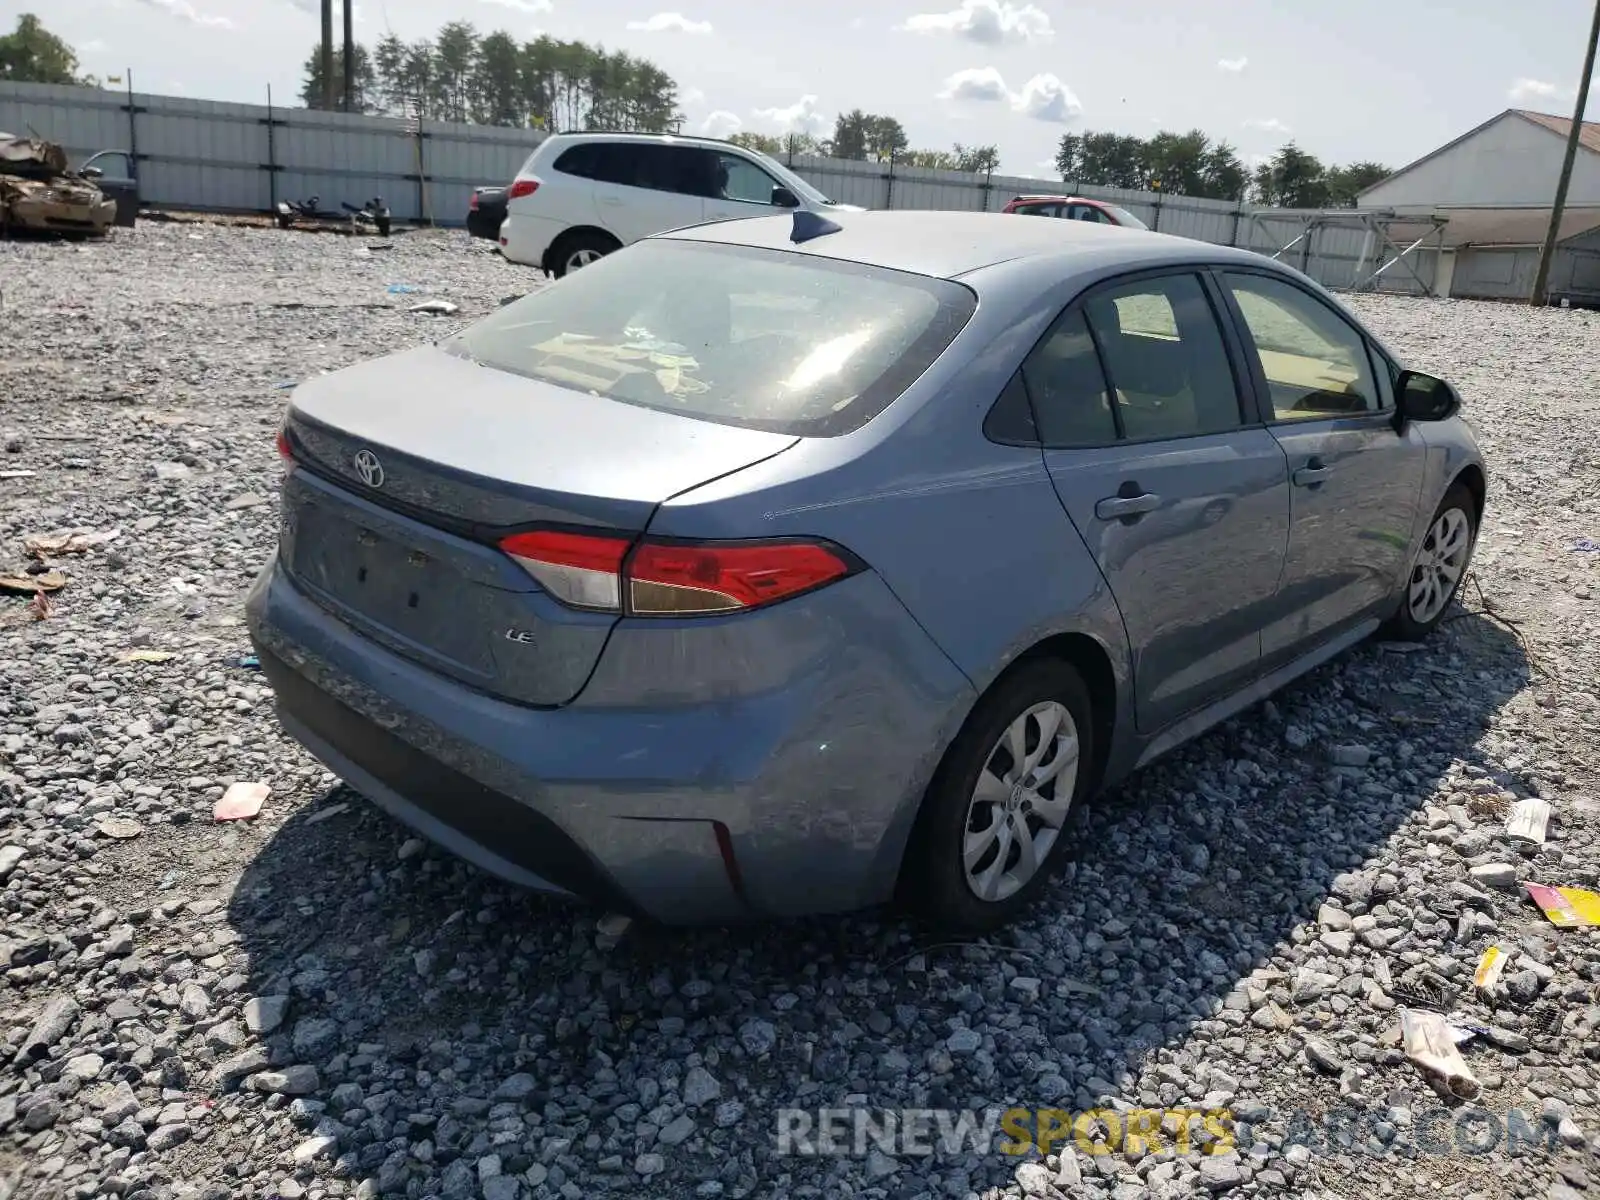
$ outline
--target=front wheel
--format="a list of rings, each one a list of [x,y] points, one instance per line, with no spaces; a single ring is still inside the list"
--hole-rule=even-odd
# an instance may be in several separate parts
[[[563,239],[552,256],[554,277],[558,278],[589,265],[619,248],[616,242],[600,234],[588,233],[577,233]]]
[[[1472,494],[1458,482],[1449,489],[1431,521],[1405,582],[1398,611],[1383,630],[1384,635],[1395,640],[1417,641],[1427,636],[1440,624],[1451,602],[1458,594],[1466,575],[1477,533],[1477,509]]]
[[[942,925],[973,932],[993,929],[1012,919],[1044,887],[1051,864],[1067,840],[1067,817],[1092,784],[1094,751],[1089,693],[1076,669],[1061,661],[1042,660],[1020,667],[980,701],[935,774],[908,851],[902,896],[915,908]]]

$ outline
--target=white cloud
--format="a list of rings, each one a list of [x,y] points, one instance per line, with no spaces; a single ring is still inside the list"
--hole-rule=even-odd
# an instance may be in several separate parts
[[[944,90],[939,93],[940,98],[964,101],[991,102],[1009,99],[1010,93],[1001,74],[992,67],[962,69],[949,76],[945,82]]]
[[[202,27],[225,29],[234,28],[233,22],[227,18],[204,13],[197,10],[186,0],[140,0],[146,5],[165,12],[174,17]]]
[[[995,45],[1010,41],[1048,40],[1053,34],[1050,18],[1043,10],[1030,3],[1014,4],[1006,0],[961,0],[959,7],[948,12],[919,14],[908,18],[900,28],[909,32],[950,34],[985,45]]]
[[[736,114],[723,110],[712,111],[701,124],[700,131],[702,135],[715,138],[725,139],[742,129],[743,122]]]
[[[481,3],[490,3],[530,15],[549,12],[552,8],[551,0],[480,0]]]
[[[679,95],[679,103],[683,105],[694,105],[702,103],[707,99],[704,91],[696,87],[690,87],[683,90]]]
[[[1044,73],[1030,78],[1013,100],[1013,109],[1037,120],[1062,124],[1069,123],[1083,114],[1082,104],[1069,87],[1052,74]]]
[[[76,48],[80,54],[89,55],[104,53],[109,49],[108,43],[101,39],[95,38],[82,43]]]
[[[804,95],[793,105],[754,110],[753,116],[766,123],[779,126],[782,132],[818,135],[827,128],[828,122],[817,110],[817,95]]]
[[[1029,79],[1018,92],[1011,92],[1000,72],[991,66],[958,71],[947,78],[938,98],[957,101],[984,103],[1007,102],[1014,111],[1039,120],[1056,123],[1068,123],[1082,114],[1082,105],[1070,88],[1052,74],[1039,74]]]
[[[708,34],[712,32],[712,24],[707,21],[693,21],[676,12],[662,12],[642,21],[629,21],[626,26],[630,30],[649,32],[679,32],[689,34]]]
[[[1252,118],[1243,123],[1245,128],[1280,134],[1289,134],[1291,130],[1289,126],[1277,118]]]
[[[1220,59],[1217,64],[1218,69],[1227,73],[1238,74],[1244,72],[1248,65],[1248,58],[1244,56],[1232,59]]]
[[[1508,92],[1509,99],[1516,103],[1527,103],[1539,100],[1548,100],[1572,94],[1570,89],[1563,89],[1550,82],[1527,78],[1518,78]]]

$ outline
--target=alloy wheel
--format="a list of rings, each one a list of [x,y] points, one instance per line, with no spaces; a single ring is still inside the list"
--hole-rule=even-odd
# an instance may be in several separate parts
[[[1060,834],[1074,797],[1081,750],[1077,725],[1066,706],[1054,700],[1034,704],[1015,718],[1006,728],[987,757],[969,802],[962,847],[964,875],[973,894],[985,902],[1003,901],[1024,887],[1040,870]]]
[[[1439,615],[1454,594],[1466,567],[1471,546],[1471,522],[1463,510],[1451,507],[1440,513],[1428,531],[1415,562],[1408,587],[1407,602],[1411,618],[1420,625],[1426,625]]]

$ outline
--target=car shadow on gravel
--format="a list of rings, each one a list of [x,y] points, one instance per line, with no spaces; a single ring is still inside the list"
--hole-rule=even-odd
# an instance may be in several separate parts
[[[1441,779],[1496,778],[1475,744],[1535,672],[1514,631],[1478,614],[1458,613],[1424,648],[1363,646],[1142,773],[1076,817],[1077,852],[1028,919],[977,944],[954,944],[886,913],[709,931],[633,927],[616,947],[597,947],[595,911],[519,892],[436,850],[407,845],[409,833],[343,788],[289,820],[246,868],[228,912],[250,958],[250,994],[289,997],[285,1020],[265,1041],[273,1063],[317,1066],[317,1085],[294,1109],[304,1127],[337,1136],[344,1169],[399,1195],[428,1177],[447,1194],[480,1195],[480,1172],[517,1176],[498,1195],[556,1195],[565,1181],[591,1195],[835,1194],[841,1182],[906,1197],[1005,1183],[1009,1166],[998,1157],[904,1161],[897,1172],[868,1160],[776,1157],[778,1109],[840,1105],[849,1094],[881,1107],[1095,1106],[1103,1082],[1126,1089],[1152,1054],[1173,1050],[1184,1077],[1204,1081],[1195,1029],[1284,945],[1317,937],[1312,923],[1339,875],[1364,866],[1378,872],[1373,907],[1398,890],[1394,916],[1378,914],[1391,959],[1407,950],[1411,919],[1397,913],[1436,900],[1385,845],[1399,827],[1435,798]]]

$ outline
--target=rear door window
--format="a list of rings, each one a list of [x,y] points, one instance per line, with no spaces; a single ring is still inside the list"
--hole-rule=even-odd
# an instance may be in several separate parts
[[[834,436],[858,427],[894,400],[942,354],[976,308],[972,291],[952,281],[790,252],[669,239],[651,239],[612,254],[480,320],[443,344],[446,349],[487,366],[615,400],[734,425],[806,436]]]
[[[1011,210],[1013,214],[1055,217],[1060,217],[1062,206],[1056,203],[1036,203],[1017,206]]]
[[[1173,438],[1228,431],[1242,424],[1238,390],[1215,313],[1199,279],[1190,273],[1146,279],[1110,287],[1092,294],[1083,306],[1113,390],[1122,433],[1129,439]]]

